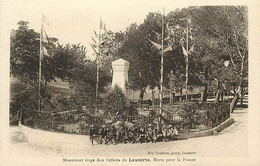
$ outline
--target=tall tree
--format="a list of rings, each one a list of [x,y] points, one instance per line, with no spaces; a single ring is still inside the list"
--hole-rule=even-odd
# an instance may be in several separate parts
[[[248,58],[248,37],[247,35],[248,31],[248,27],[247,8],[243,6],[221,6],[217,7],[201,7],[197,8],[196,13],[193,14],[194,18],[197,22],[197,24],[200,29],[205,35],[214,40],[213,42],[218,48],[222,61],[227,60],[231,62],[228,70],[238,76],[228,81],[235,81],[239,82],[238,89],[233,99],[231,106],[231,110],[233,111],[237,101],[239,95],[242,91],[243,84],[247,78],[248,72],[247,64]],[[228,78],[225,73],[218,76],[222,76]]]
[[[152,92],[155,87],[159,86],[161,62],[160,52],[158,50],[150,41],[157,43],[161,43],[162,21],[162,14],[158,13],[149,13],[143,23],[139,25],[133,24],[129,26],[127,30],[124,34],[122,45],[117,52],[120,57],[124,58],[129,61],[130,61],[131,67],[129,71],[130,83],[132,85],[132,89],[136,90],[140,90],[140,100],[142,100],[145,92],[146,87],[149,86],[152,90]],[[164,54],[164,65],[165,67],[163,75],[164,75],[164,86],[167,86],[169,81],[168,77],[166,77],[173,69],[176,73],[180,73],[181,69],[183,66],[183,57],[180,53],[180,46],[178,46],[176,40],[173,36],[173,31],[167,22],[167,17],[165,18],[164,33],[165,34],[164,41],[164,46],[170,50],[172,50]]]
[[[36,32],[32,29],[29,29],[29,22],[25,21],[19,21],[17,30],[12,30],[11,34],[10,59],[10,74],[21,82],[26,83],[31,86],[35,88],[38,86],[39,59],[40,45],[40,34]],[[44,86],[41,87],[41,92],[43,99],[46,95],[46,87],[48,82],[55,80],[54,67],[52,64],[52,58],[48,56],[44,55],[42,59],[42,82]],[[48,38],[46,43],[45,41],[44,43],[47,48],[51,48],[55,47],[57,40],[56,38]]]
[[[32,85],[37,85],[38,79],[39,57],[40,47],[40,43],[39,39],[41,35],[28,27],[29,22],[25,21],[19,21],[18,24],[18,29],[11,32],[11,36],[10,57],[10,74],[18,79],[22,82],[29,83]],[[49,82],[55,79],[54,74],[52,70],[50,58],[46,56],[44,56],[42,61],[43,65],[43,82]],[[48,38],[50,39],[48,43],[51,48],[54,43],[58,40],[54,38]]]

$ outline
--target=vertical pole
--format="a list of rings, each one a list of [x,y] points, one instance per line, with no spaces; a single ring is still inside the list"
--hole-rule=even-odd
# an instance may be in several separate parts
[[[160,82],[160,109],[159,113],[161,116],[162,112],[162,107],[163,91],[163,49],[164,41],[163,43],[164,37],[164,9],[163,7],[162,22],[162,42],[161,40],[162,45],[161,60],[161,69],[160,73],[161,77]],[[159,116],[159,123],[161,123],[161,119]]]
[[[152,90],[152,108],[155,112],[155,101],[154,88]]]
[[[19,120],[21,124],[22,122],[22,117],[23,111],[23,107],[21,107],[20,111],[20,115]]]
[[[99,81],[99,62],[100,48],[100,43],[101,31],[101,27],[102,21],[100,17],[100,25],[99,30],[99,34],[98,38],[99,36],[98,47],[98,51],[96,61],[97,74],[96,79],[96,111],[98,111],[98,95]]]
[[[188,20],[187,22],[186,37],[186,49],[187,53],[186,60],[186,103],[188,99],[188,50],[189,52],[188,43]]]
[[[38,106],[38,111],[41,111],[41,78],[42,72],[41,67],[42,53],[42,37],[43,29],[43,25],[41,25],[40,41],[40,47],[39,62],[39,79],[38,77],[39,81],[38,79],[39,87],[39,93],[38,91],[39,95],[39,97],[38,95],[39,99],[38,103],[39,101]]]

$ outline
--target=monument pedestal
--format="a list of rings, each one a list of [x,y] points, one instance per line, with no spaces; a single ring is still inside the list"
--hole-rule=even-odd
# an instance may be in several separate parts
[[[117,60],[112,62],[113,74],[112,84],[112,88],[116,85],[118,85],[123,91],[125,95],[128,102],[127,102],[129,105],[129,97],[128,78],[129,62],[121,58]]]

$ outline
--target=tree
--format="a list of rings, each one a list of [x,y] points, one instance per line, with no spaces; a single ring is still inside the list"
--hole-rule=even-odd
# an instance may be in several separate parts
[[[248,59],[248,41],[247,32],[248,34],[247,8],[243,6],[233,6],[227,7],[199,7],[194,15],[198,26],[202,32],[208,37],[214,40],[213,42],[218,48],[218,52],[222,54],[220,58],[223,65],[223,60],[228,60],[232,63],[229,67],[228,65],[229,71],[238,76],[234,79],[239,82],[239,87],[233,99],[231,106],[231,111],[233,111],[235,106],[238,99],[238,95],[242,92],[241,89],[242,89],[244,80],[246,80],[248,73],[247,63]],[[218,76],[226,77],[227,78],[226,74],[223,73]]]
[[[159,51],[153,45],[149,40],[153,41],[157,43],[161,43],[162,21],[162,15],[159,13],[149,13],[143,23],[139,26],[135,24],[130,25],[124,34],[122,45],[118,50],[117,55],[129,61],[131,65],[129,72],[129,77],[131,89],[136,90],[140,90],[140,101],[142,101],[145,91],[146,87],[149,86],[152,91],[155,87],[159,86],[161,63],[161,56]],[[183,61],[183,57],[180,53],[181,49],[177,44],[177,41],[173,37],[172,33],[172,29],[166,24],[168,19],[166,16],[165,20],[164,31],[165,35],[164,40],[164,48],[173,48],[173,51],[169,51],[166,53],[164,53],[164,71],[163,75],[164,81],[164,86],[167,86],[169,81],[168,77],[165,77],[173,70],[174,72],[182,74]]]
[[[40,44],[40,34],[36,32],[28,26],[29,22],[25,21],[18,21],[18,30],[12,30],[11,34],[10,59],[10,75],[18,79],[19,82],[27,83],[25,84],[29,87],[26,88],[35,89],[34,94],[37,94],[38,90],[36,90],[39,84],[39,66]],[[52,58],[43,54],[42,63],[42,71],[41,84],[44,84],[41,87],[41,96],[44,100],[49,96],[46,92],[47,83],[51,81],[55,80],[54,67],[52,64]],[[55,47],[57,40],[56,38],[52,38],[48,37],[48,42],[42,42],[48,49]]]
[[[61,45],[59,44],[57,39],[48,37],[48,42],[44,44],[48,51],[49,56],[44,55],[42,61],[42,82],[44,86],[41,86],[41,95],[44,101],[48,99],[48,92],[46,89],[47,85],[50,81],[54,81],[58,78],[69,83],[72,90],[71,92],[76,92],[71,95],[82,96],[90,96],[90,100],[93,95],[92,91],[95,87],[96,80],[95,73],[95,62],[86,59],[86,51],[85,47],[79,44],[77,45],[73,44]],[[40,39],[39,41],[40,34],[36,32],[32,29],[29,29],[28,25],[29,23],[25,21],[21,21],[17,24],[19,25],[17,30],[13,30],[11,36],[11,41],[10,74],[21,82],[25,83],[29,86],[35,88],[34,94],[39,91],[35,89],[38,87],[39,65]],[[112,79],[105,69],[101,69],[101,78],[100,91],[104,91],[108,83]]]
[[[77,45],[72,45],[68,44],[64,46],[60,44],[53,52],[53,62],[57,69],[56,72],[56,77],[61,79],[69,83],[71,91],[71,95],[78,97],[87,97],[91,103],[95,97],[96,75],[96,67],[94,62],[86,58],[86,48],[79,44]],[[111,75],[104,69],[100,67],[100,74],[99,91],[104,93],[105,88],[111,80]]]
[[[130,62],[131,66],[129,70],[129,80],[131,87],[131,89],[136,90],[140,90],[140,100],[142,101],[145,90],[145,89],[149,84],[154,87],[155,87],[158,81],[159,68],[160,62],[160,57],[159,57],[157,52],[156,51],[151,49],[151,45],[149,41],[145,31],[135,24],[131,24],[125,33],[125,37],[123,42],[122,47],[120,47],[117,53],[118,57],[122,58]],[[154,63],[154,61],[156,61],[159,63]]]
[[[19,21],[18,24],[18,29],[12,31],[11,38],[10,55],[10,74],[18,79],[22,82],[28,83],[32,85],[37,85],[38,81],[39,62],[40,42],[39,40],[40,34],[36,32],[28,27],[29,22],[25,21]],[[44,56],[42,62],[43,63],[42,68],[42,78],[44,82],[49,82],[55,79],[54,72],[53,74],[50,57]],[[48,38],[48,47],[53,47],[54,43],[58,40],[54,38]]]
[[[177,9],[177,10],[168,14],[168,19],[174,29],[176,36],[174,37],[182,42],[185,38],[182,31],[186,28],[186,20],[187,18],[191,19],[190,28],[191,34],[189,37],[192,42],[193,40],[195,50],[189,58],[191,60],[189,63],[190,68],[189,73],[189,85],[193,85],[198,82],[204,83],[203,101],[206,101],[207,97],[207,92],[209,88],[218,90],[216,101],[218,101],[221,93],[223,95],[221,83],[231,81],[244,82],[240,81],[242,77],[246,80],[247,74],[247,12],[245,7],[226,7],[220,6],[218,7],[194,7],[184,8],[181,10]],[[229,66],[225,67],[224,62],[229,60],[231,62]],[[212,87],[210,87],[215,80],[220,84],[216,84]],[[193,78],[194,82],[190,82]]]

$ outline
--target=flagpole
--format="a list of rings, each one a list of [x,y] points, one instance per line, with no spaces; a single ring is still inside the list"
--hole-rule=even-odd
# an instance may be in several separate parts
[[[102,21],[100,16],[100,25],[99,30],[99,34],[98,38],[99,36],[98,45],[98,51],[96,61],[97,74],[96,77],[96,111],[98,111],[98,95],[99,81],[99,62],[100,48],[100,43],[101,31],[101,27]]]
[[[41,63],[42,57],[42,37],[43,29],[43,25],[41,22],[41,26],[40,39],[40,47],[39,62],[39,79],[38,77],[39,81],[38,79],[39,87],[39,93],[38,91],[39,95],[38,93],[39,100],[38,103],[39,101],[38,106],[38,111],[41,111],[41,82],[42,72],[41,67],[42,67]]]
[[[186,99],[185,97],[187,103],[188,97],[188,68],[189,70],[188,61],[189,61],[188,56],[189,52],[188,41],[188,32],[189,34],[188,30],[188,26],[189,22],[187,19],[187,23],[186,36],[186,49],[187,53],[186,60]]]
[[[161,116],[162,112],[162,107],[163,91],[163,58],[164,60],[163,56],[164,46],[164,40],[163,42],[164,38],[164,9],[163,7],[162,22],[162,42],[161,40],[162,45],[161,60],[161,69],[160,73],[161,77],[160,82],[160,109],[159,113]],[[161,119],[159,116],[159,123],[161,123]]]

